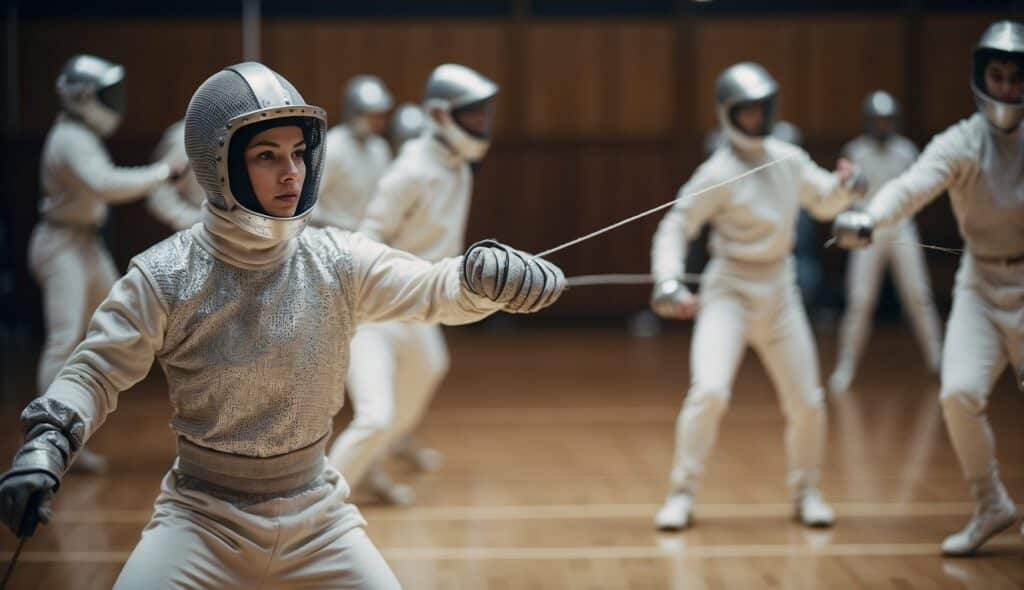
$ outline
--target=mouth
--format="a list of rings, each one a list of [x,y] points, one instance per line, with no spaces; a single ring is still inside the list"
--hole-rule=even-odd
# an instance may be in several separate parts
[[[285,193],[274,196],[274,200],[279,203],[286,204],[292,204],[298,201],[299,195],[297,192],[288,192],[290,193]]]

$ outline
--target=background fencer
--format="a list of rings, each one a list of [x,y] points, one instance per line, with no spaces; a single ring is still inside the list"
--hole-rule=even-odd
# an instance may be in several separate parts
[[[652,245],[652,271],[656,282],[651,306],[662,317],[681,319],[697,316],[691,349],[691,385],[676,425],[676,449],[667,501],[654,518],[657,528],[674,530],[686,527],[690,521],[694,493],[717,435],[718,426],[728,404],[733,379],[748,343],[757,351],[779,397],[786,420],[785,444],[789,466],[787,481],[793,488],[797,517],[808,526],[831,525],[835,514],[822,497],[818,487],[826,439],[825,409],[813,339],[796,285],[792,257],[798,211],[803,206],[820,219],[831,218],[844,209],[860,189],[852,165],[841,159],[834,175],[817,166],[802,149],[770,137],[779,85],[761,65],[746,61],[729,67],[717,78],[715,94],[717,116],[729,139],[728,149],[718,149],[682,188],[677,201],[659,224]],[[711,260],[703,274],[699,301],[684,285],[686,247],[705,223],[711,223]],[[783,162],[743,179],[696,196],[687,196],[766,163],[785,158]]]
[[[488,151],[498,85],[476,72],[462,65],[446,64],[437,67],[428,78],[423,104],[429,124],[420,136],[408,141],[381,180],[358,232],[429,261],[437,261],[462,251],[472,192],[472,173],[469,163],[481,160]],[[330,450],[329,461],[352,483],[357,484],[388,447],[413,431],[449,366],[448,350],[440,327],[390,322],[364,325],[356,335],[348,381],[354,412],[353,421],[340,435]],[[373,476],[382,480],[370,483],[386,501],[405,503],[413,501],[411,489],[395,487],[382,471],[374,470]],[[431,469],[439,462],[437,451],[412,447],[413,462]]]
[[[349,486],[325,461],[324,450],[332,419],[345,398],[337,384],[345,378],[351,335],[358,322],[388,320],[463,323],[481,319],[499,309],[527,314],[552,304],[564,288],[564,276],[556,266],[493,241],[474,243],[465,255],[430,263],[356,234],[334,229],[304,229],[316,200],[323,158],[324,111],[308,104],[289,82],[263,65],[251,61],[224,69],[199,86],[185,117],[188,158],[207,195],[201,224],[176,234],[137,256],[93,317],[88,336],[46,392],[22,412],[25,441],[10,470],[0,476],[0,520],[22,537],[38,518],[48,518],[47,506],[69,464],[117,405],[119,393],[146,377],[155,356],[167,377],[173,414],[171,426],[178,437],[178,457],[165,479],[152,516],[114,588],[398,588],[397,580],[365,533],[358,509],[345,502]]]
[[[394,103],[391,93],[378,77],[370,75],[358,75],[348,81],[343,92],[341,104],[342,122],[329,130],[326,137],[326,157],[320,200],[310,222],[317,226],[329,226],[354,231],[363,219],[367,206],[375,191],[378,183],[392,159],[390,147],[382,135],[388,128],[388,114]]]
[[[868,248],[851,253],[847,270],[847,307],[840,324],[836,365],[829,379],[829,388],[834,393],[845,393],[851,385],[870,332],[875,308],[885,270],[890,267],[906,313],[910,319],[922,351],[927,369],[937,376],[941,354],[941,322],[933,300],[925,258],[916,227],[911,219],[906,219],[901,223],[878,233],[876,241]],[[910,140],[897,133],[900,111],[899,104],[891,94],[880,90],[867,95],[863,104],[864,132],[842,148],[842,155],[857,165],[868,180],[868,196],[857,206],[863,209],[882,185],[907,169],[920,153]]]
[[[865,247],[876,232],[900,223],[947,190],[965,246],[955,284],[942,355],[940,397],[947,428],[977,508],[965,528],[943,540],[942,551],[953,556],[973,553],[989,538],[1014,524],[1018,512],[999,477],[993,433],[985,411],[994,383],[1009,362],[1014,366],[1019,386],[1024,390],[1024,124],[1024,23],[1003,20],[988,27],[973,51],[970,85],[979,111],[935,137],[911,168],[881,188],[865,212],[849,212],[837,218],[834,229],[838,243],[846,247]]]
[[[29,247],[29,268],[42,289],[46,337],[38,368],[37,383],[40,394],[45,392],[78,343],[85,337],[88,322],[93,312],[108,294],[119,273],[99,234],[100,228],[107,218],[109,204],[122,203],[138,199],[180,173],[185,165],[160,163],[142,167],[118,167],[111,160],[102,140],[118,128],[127,104],[123,67],[95,56],[82,54],[72,57],[64,66],[56,82],[61,110],[47,136],[41,159],[41,183],[40,220],[32,232]],[[77,458],[75,468],[95,472],[105,471],[107,462],[100,456],[85,449]]]
[[[191,169],[186,169],[174,182],[162,184],[153,191],[146,201],[147,210],[157,219],[175,231],[189,228],[201,220],[201,205],[205,200],[205,194]],[[171,125],[165,132],[154,151],[154,161],[176,163],[187,161],[184,139],[184,120],[179,120]]]

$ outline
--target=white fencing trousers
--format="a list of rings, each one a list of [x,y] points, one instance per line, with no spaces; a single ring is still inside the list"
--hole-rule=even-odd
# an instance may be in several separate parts
[[[415,428],[429,404],[437,387],[449,369],[449,356],[440,326],[397,322],[363,324],[359,327],[352,341],[347,393],[353,405],[354,419],[334,442],[328,455],[329,463],[344,475],[349,484],[358,485],[370,467],[385,455],[390,446]]]
[[[874,311],[885,270],[891,262],[893,279],[900,295],[903,306],[910,318],[929,370],[937,370],[939,366],[942,336],[940,319],[933,300],[925,260],[916,229],[912,222],[903,222],[892,231],[881,231],[874,244],[865,249],[853,251],[850,256],[847,278],[848,305],[840,326],[837,364],[855,368],[861,357],[870,333]]]
[[[691,385],[676,425],[676,451],[671,478],[674,489],[695,489],[716,439],[720,421],[728,404],[735,374],[748,342],[758,354],[777,392],[787,424],[784,437],[788,463],[787,482],[796,489],[818,484],[826,441],[826,417],[815,346],[810,328],[797,288],[791,259],[768,270],[761,265],[742,265],[714,258],[705,272],[691,351]]]
[[[941,375],[941,402],[948,431],[966,479],[971,480],[988,475],[996,465],[994,436],[986,414],[987,403],[994,383],[1010,361],[1019,376],[1024,370],[1024,263],[998,268],[976,263],[970,255],[965,255],[957,277],[952,308],[947,327]]]
[[[363,529],[365,522],[355,507],[345,502],[349,488],[336,472],[328,468],[319,484],[295,495],[270,499],[247,505],[240,502],[229,502],[185,485],[173,471],[166,475],[151,519],[114,585],[115,590],[171,589],[250,590],[259,588],[316,590],[355,589],[392,590],[401,588],[392,571]]]
[[[45,392],[78,344],[84,339],[89,322],[96,308],[103,302],[119,275],[111,256],[95,230],[54,224],[43,221],[33,229],[29,246],[29,268],[42,289],[46,334],[46,339],[38,366],[37,385],[39,393]]]

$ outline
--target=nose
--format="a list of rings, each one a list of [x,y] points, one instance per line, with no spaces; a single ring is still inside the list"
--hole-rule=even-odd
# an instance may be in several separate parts
[[[282,183],[294,182],[298,178],[299,170],[295,161],[291,158],[287,158],[281,174],[280,181]]]

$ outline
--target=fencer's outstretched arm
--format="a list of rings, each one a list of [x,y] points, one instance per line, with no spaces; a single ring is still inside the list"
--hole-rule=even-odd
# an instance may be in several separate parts
[[[63,134],[59,141],[54,141],[61,153],[59,155],[80,182],[84,183],[90,191],[109,203],[127,202],[142,197],[170,178],[172,171],[170,166],[163,162],[139,167],[121,167],[114,164],[99,138],[83,126],[76,124],[65,124],[59,126],[54,132]]]
[[[799,168],[801,181],[799,194],[802,206],[815,218],[822,221],[830,220],[849,207],[856,198],[863,197],[867,187],[866,181],[856,168],[845,182],[841,181],[839,172],[829,172],[815,163],[806,152],[801,149],[794,159]]]
[[[729,189],[726,185],[700,194],[695,194],[723,180],[715,170],[715,159],[707,161],[698,168],[692,178],[677,192],[677,200],[660,222],[652,240],[651,255],[652,272],[656,283],[668,280],[681,280],[684,276],[688,242],[696,237],[705,223],[712,217],[724,199],[728,197]]]
[[[479,320],[499,310],[514,312],[533,312],[554,303],[565,287],[565,280],[560,269],[552,264],[494,242],[481,242],[470,247],[465,256],[430,263],[405,252],[390,247],[356,233],[349,236],[353,261],[357,319],[361,322],[395,320],[464,324]],[[334,230],[328,230],[336,239],[343,234]]]
[[[185,230],[201,220],[201,207],[195,206],[182,197],[180,185],[187,180],[183,178],[175,183],[162,183],[152,192],[146,201],[147,210],[155,218],[176,231]]]
[[[962,132],[958,126],[954,126],[933,139],[912,166],[899,176],[882,186],[866,209],[876,228],[890,226],[914,214],[937,197],[955,182],[966,155],[964,147],[968,143],[961,138]]]
[[[112,289],[108,297],[93,316],[86,339],[80,344],[45,394],[31,402],[20,415],[25,442],[15,456],[11,469],[0,476],[0,520],[20,536],[31,535],[36,519],[46,522],[49,514],[48,503],[78,451],[116,407],[119,392],[130,387],[145,377],[163,340],[166,326],[166,313],[155,292],[137,268],[132,268]]]
[[[387,244],[392,243],[409,211],[423,194],[422,180],[412,175],[406,170],[392,166],[381,179],[374,194],[367,207],[366,214],[358,229],[360,233]]]

